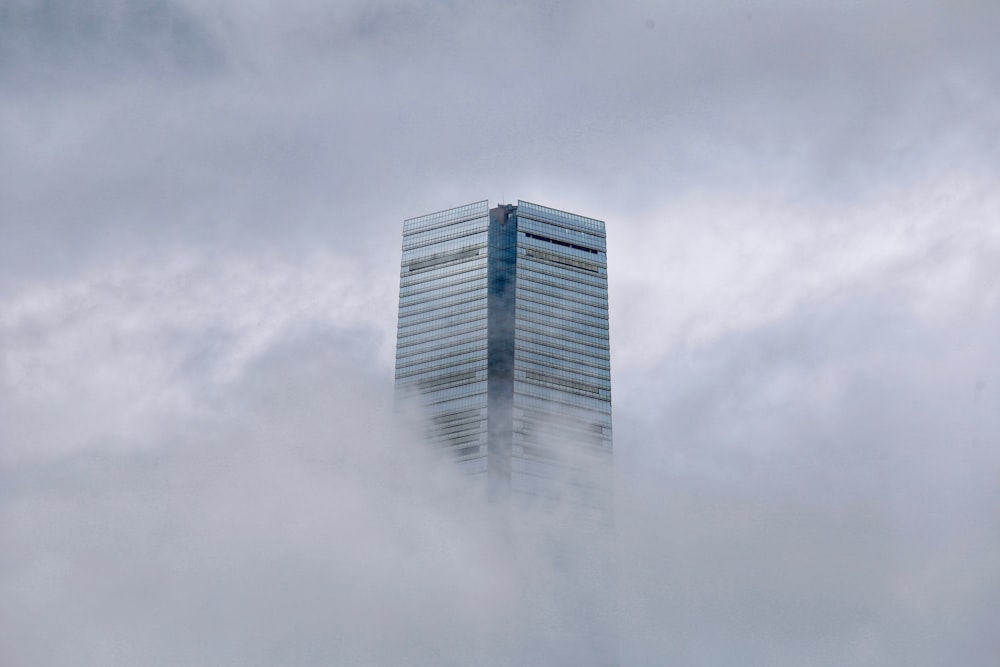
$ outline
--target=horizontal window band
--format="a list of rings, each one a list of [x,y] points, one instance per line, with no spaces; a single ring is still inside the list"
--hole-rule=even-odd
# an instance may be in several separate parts
[[[515,337],[528,341],[551,342],[570,346],[574,349],[578,346],[584,346],[579,351],[588,352],[592,349],[602,354],[609,354],[609,341],[587,336],[575,336],[562,331],[553,330],[552,328],[542,329],[525,326],[530,323],[519,322],[515,332]]]
[[[588,383],[606,389],[610,389],[610,376],[595,374],[601,372],[595,370],[594,373],[588,373],[574,369],[570,370],[560,366],[543,364],[536,362],[526,363],[517,359],[514,366],[515,374],[520,373],[525,373],[538,372],[561,377],[570,377],[575,380]]]
[[[478,224],[465,223],[447,226],[435,231],[421,232],[403,238],[402,253],[411,253],[416,250],[450,242],[472,236],[483,236],[488,230],[486,222],[472,221]]]
[[[486,432],[486,425],[481,422],[472,422],[463,424],[459,423],[445,427],[437,428],[431,430],[431,437],[438,438],[456,438],[474,435],[480,435]]]
[[[610,429],[612,423],[610,411],[598,412],[574,406],[560,406],[560,410],[552,410],[549,405],[537,406],[522,406],[515,407],[514,413],[515,419],[530,419],[556,421],[561,421],[567,423],[598,423]]]
[[[534,253],[530,254],[526,252],[519,255],[517,265],[520,270],[528,269],[538,272],[542,272],[548,269],[565,272],[558,275],[571,279],[581,278],[583,283],[588,284],[586,279],[606,281],[607,272],[605,267],[596,265],[587,267],[583,269],[560,262],[552,261],[546,257],[539,257]]]
[[[598,274],[601,268],[599,265],[582,261],[533,248],[526,248],[525,256],[533,259],[558,265],[565,266],[593,273]]]
[[[515,387],[513,405],[517,407],[526,407],[530,408],[539,407],[565,406],[571,408],[586,408],[592,411],[604,412],[610,416],[611,412],[611,400],[602,398],[578,397],[583,400],[575,401],[569,400],[569,396],[539,396],[533,393],[527,393],[519,389],[520,384],[530,388],[532,385],[515,381]]]
[[[463,372],[453,373],[419,380],[415,383],[423,390],[434,389],[459,383],[467,382],[476,378],[477,371],[461,371]]]
[[[543,306],[536,302],[521,301],[516,304],[516,316],[526,317],[549,318],[595,327],[601,329],[608,330],[608,316],[601,317],[566,311],[553,306]]]
[[[484,296],[477,299],[469,299],[450,306],[446,305],[439,308],[400,316],[398,320],[398,326],[404,327],[427,324],[433,322],[443,322],[450,317],[481,312],[484,319],[487,315],[487,300]],[[446,312],[436,312],[439,310],[446,310]]]
[[[429,352],[423,352],[417,355],[405,355],[397,356],[396,366],[398,370],[411,365],[449,359],[456,355],[465,353],[480,352],[484,359],[487,352],[487,342],[484,340],[461,346],[456,346],[451,349],[439,350],[433,350]]]
[[[552,332],[556,335],[574,334],[593,338],[598,340],[609,341],[608,330],[581,324],[573,327],[571,322],[557,322],[547,321],[525,315],[515,320],[518,329],[545,334]]]
[[[515,357],[518,357],[517,352],[522,350],[534,354],[539,354],[563,359],[604,369],[610,369],[609,355],[599,356],[587,355],[564,348],[522,339],[515,339]]]
[[[557,298],[564,298],[583,299],[589,302],[594,299],[607,304],[608,292],[606,288],[599,288],[581,284],[568,284],[559,282],[555,280],[548,280],[531,275],[523,274],[518,276],[516,281],[519,286],[523,285],[536,291],[543,291]]]
[[[484,430],[486,425],[487,418],[486,415],[482,415],[478,414],[460,419],[454,419],[443,421],[432,420],[434,432],[449,432],[463,430]]]
[[[586,424],[598,429],[596,430],[580,428],[569,428],[559,424],[553,424],[544,419],[536,421],[532,420],[515,421],[513,432],[521,435],[528,439],[542,435],[550,437],[555,440],[584,441],[600,447],[611,441],[610,433],[605,435],[599,424]]]
[[[463,335],[457,336],[443,342],[434,344],[424,343],[403,348],[397,348],[397,362],[403,362],[418,355],[432,354],[458,354],[472,350],[474,346],[488,348],[485,331],[483,335],[473,340],[466,341]]]
[[[538,381],[529,381],[515,378],[515,383],[519,387],[515,392],[519,392],[524,395],[550,401],[561,401],[572,404],[585,405],[596,405],[604,403],[610,404],[610,392],[606,391],[598,395],[591,394],[560,386],[554,386]]]
[[[535,371],[525,371],[525,379],[530,382],[535,382],[544,384],[555,385],[569,390],[597,396],[601,396],[600,387],[592,384],[562,377],[546,373],[542,373]]]
[[[487,397],[485,393],[475,395],[459,397],[445,401],[430,403],[426,400],[428,396],[413,393],[400,397],[398,394],[395,401],[396,406],[402,404],[403,409],[421,409],[434,411],[435,410],[447,411],[460,408],[471,408],[480,407],[485,409],[487,404]]]
[[[459,230],[480,228],[487,229],[490,223],[489,216],[481,214],[476,215],[459,217],[451,220],[441,219],[432,224],[409,228],[403,232],[403,245],[431,237],[444,235]]]
[[[592,341],[592,344],[608,347],[610,343],[607,330],[591,328],[585,328],[585,325],[572,326],[566,323],[554,323],[523,317],[516,320],[516,331],[523,331],[538,334],[569,338],[575,340],[583,340]]]
[[[592,231],[575,228],[527,216],[518,218],[518,231],[535,234],[546,237],[573,243],[602,252],[606,252],[606,237],[602,234],[596,234]]]
[[[422,292],[401,295],[399,302],[401,308],[411,308],[415,305],[442,299],[459,298],[471,292],[481,291],[485,292],[487,284],[484,276],[483,280],[467,283],[459,283],[443,286]]]
[[[488,265],[485,257],[478,257],[471,261],[467,261],[417,273],[413,275],[407,274],[402,277],[400,283],[400,291],[420,289],[429,289],[438,284],[445,284],[459,280],[469,280],[479,274],[487,271]]]
[[[530,230],[522,230],[516,238],[518,248],[533,249],[552,254],[561,259],[573,259],[582,263],[600,266],[606,266],[606,251],[582,244],[549,236],[543,232]]]
[[[536,409],[522,407],[515,410],[513,418],[523,420],[558,424],[564,427],[579,428],[581,424],[588,424],[587,428],[602,426],[609,434],[611,427],[610,414],[597,415],[585,410],[575,410],[568,412],[554,413],[548,410]]]
[[[433,440],[437,441],[442,447],[451,447],[459,445],[467,445],[470,443],[481,442],[481,437],[479,433],[473,436],[464,436],[453,438],[448,437],[440,438],[434,437]]]
[[[487,359],[470,358],[468,359],[457,360],[453,363],[441,364],[424,368],[423,369],[417,368],[410,370],[402,369],[407,372],[401,374],[397,373],[396,379],[410,382],[436,375],[442,376],[447,374],[483,370],[487,370]]]
[[[608,313],[608,307],[605,305],[598,305],[576,300],[562,299],[556,298],[544,292],[535,291],[526,287],[523,289],[519,289],[517,293],[517,299],[519,303],[522,300],[532,301],[568,311],[574,313],[597,316],[606,318]]]
[[[400,316],[406,316],[428,312],[479,299],[485,299],[487,290],[484,288],[438,295],[423,300],[400,305]]]
[[[546,263],[530,261],[525,257],[520,257],[517,267],[517,277],[528,277],[534,279],[585,287],[589,290],[599,290],[607,293],[607,278],[601,274],[583,273],[564,267],[559,267]]]
[[[480,218],[488,218],[488,204],[482,201],[482,207],[478,204],[473,208],[466,210],[455,209],[455,214],[451,216],[434,214],[409,219],[403,222],[403,232],[404,236],[432,230],[454,224],[459,224]]]
[[[402,349],[414,345],[452,337],[459,334],[464,334],[473,337],[476,332],[485,331],[487,327],[487,323],[479,318],[471,321],[444,327],[440,327],[408,332],[397,337],[397,349]]]
[[[414,272],[431,268],[447,263],[470,259],[479,256],[481,250],[477,249],[470,249],[456,252],[443,253],[439,255],[433,255],[425,259],[410,262],[407,268],[407,272]]]
[[[423,361],[411,364],[397,365],[396,376],[397,380],[413,375],[439,371],[452,367],[487,363],[486,349],[485,345],[481,350],[476,349],[456,355],[448,355],[443,359],[436,361]]]
[[[488,259],[483,253],[457,262],[450,262],[411,273],[406,270],[401,271],[400,282],[400,289],[403,289],[433,282],[433,281],[488,268]]]
[[[597,255],[599,250],[584,246],[583,246],[566,241],[552,238],[531,232],[523,232],[526,237],[537,240],[590,253]]]
[[[515,350],[514,370],[528,370],[534,368],[551,369],[563,372],[577,374],[598,379],[610,383],[610,369],[606,367],[602,368],[592,367],[565,359],[530,353],[524,350]]]
[[[409,335],[397,339],[397,356],[410,353],[415,350],[426,349],[433,349],[440,346],[463,343],[487,338],[487,322],[477,321],[474,327],[466,329],[464,324],[449,328],[447,332],[435,337],[431,332]]]
[[[608,284],[606,277],[600,274],[583,273],[564,267],[558,267],[551,264],[526,261],[523,256],[517,265],[517,275],[546,280],[564,280],[589,287],[607,291]]]
[[[437,331],[443,329],[449,329],[453,327],[466,325],[470,328],[474,328],[475,323],[481,320],[486,320],[486,312],[484,308],[482,314],[473,311],[427,321],[398,327],[398,331],[397,338]]]
[[[462,419],[467,419],[478,418],[486,416],[484,411],[480,409],[462,409],[437,413],[432,416],[432,420],[436,423],[440,423]]]
[[[431,403],[483,393],[487,391],[487,383],[485,379],[484,380],[443,388],[437,388],[425,391],[421,391],[420,395],[425,398],[426,402]]]
[[[481,393],[455,397],[448,397],[438,400],[428,400],[432,396],[425,394],[420,394],[416,392],[403,392],[397,391],[395,398],[395,405],[401,405],[403,409],[419,406],[423,409],[432,412],[446,412],[464,408],[480,408],[485,409],[487,405],[487,396],[485,388]]]
[[[519,289],[528,289],[551,296],[558,299],[569,299],[590,304],[606,304],[608,299],[608,291],[603,288],[597,288],[582,284],[564,283],[542,279],[523,273],[516,276],[516,284]]]
[[[481,255],[485,255],[488,244],[488,234],[483,231],[467,235],[446,239],[439,240],[420,247],[403,250],[400,262],[401,270],[408,268],[409,264],[429,259],[436,254],[439,258],[446,254],[467,250],[478,249]]]
[[[601,237],[606,237],[604,222],[597,220],[527,202],[519,202],[517,210],[518,218],[527,218],[535,221],[558,226],[571,230],[578,230]]]
[[[529,335],[519,335],[515,337],[515,342],[522,342],[528,344],[533,343],[565,350],[602,359],[609,359],[609,350],[605,347],[599,347],[555,337],[547,336],[542,337],[524,332],[518,332]]]

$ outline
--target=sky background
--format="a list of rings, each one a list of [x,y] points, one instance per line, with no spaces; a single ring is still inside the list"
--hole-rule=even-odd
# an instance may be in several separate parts
[[[158,0],[7,0],[0,7],[0,660],[9,665],[469,664],[477,626],[512,610],[507,567],[477,520],[399,491],[453,482],[399,472],[412,443],[389,425],[402,219],[474,201],[532,201],[607,221],[617,487],[622,665],[1000,665],[1000,229],[1000,5],[992,0],[605,2]]]

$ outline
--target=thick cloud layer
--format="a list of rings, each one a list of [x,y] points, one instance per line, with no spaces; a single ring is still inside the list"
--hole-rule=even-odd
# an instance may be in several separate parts
[[[446,473],[414,474],[411,443],[388,427],[401,219],[474,200],[532,200],[608,221],[618,498],[621,664],[996,665],[1000,523],[1000,240],[997,148],[1000,136],[1000,61],[994,57],[1000,10],[995,2],[798,3],[272,2],[87,2],[11,2],[0,8],[0,623],[0,662],[7,664],[469,664],[487,626],[520,636],[545,619],[511,622],[518,573],[556,571],[546,556],[515,564],[470,506],[415,500],[459,484]],[[526,660],[527,641],[496,644],[495,664]]]

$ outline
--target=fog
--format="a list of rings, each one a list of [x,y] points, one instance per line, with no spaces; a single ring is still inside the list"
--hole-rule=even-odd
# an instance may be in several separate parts
[[[495,2],[13,1],[0,6],[0,660],[5,665],[233,665],[560,664],[538,644],[577,610],[526,606],[522,580],[564,581],[565,562],[496,528],[538,518],[530,511],[503,516],[461,494],[463,482],[390,418],[401,220],[488,197],[492,204],[524,199],[607,221],[615,459],[616,632],[621,665],[996,665],[1000,660],[995,620],[1000,614],[1000,223],[1000,61],[995,56],[1000,10],[995,2]]]

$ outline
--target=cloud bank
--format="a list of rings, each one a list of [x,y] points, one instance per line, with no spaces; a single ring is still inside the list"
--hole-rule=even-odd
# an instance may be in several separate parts
[[[470,664],[488,626],[526,632],[546,619],[511,622],[518,572],[471,506],[417,499],[458,483],[445,473],[416,474],[407,466],[413,442],[389,427],[400,221],[471,200],[533,200],[608,222],[618,503],[619,637],[621,664],[993,665],[1000,657],[993,630],[1000,571],[994,561],[1000,522],[1000,312],[997,165],[1000,65],[993,54],[1000,13],[992,2],[768,3],[351,2],[88,2],[14,2],[0,9],[0,537],[0,657],[5,664]],[[496,645],[495,664],[530,664],[527,640]],[[544,574],[556,565],[541,557],[530,564]]]

